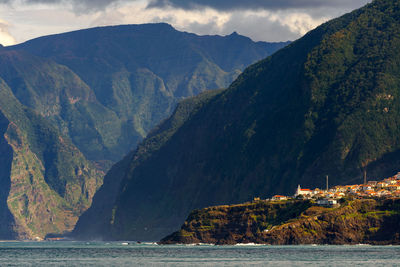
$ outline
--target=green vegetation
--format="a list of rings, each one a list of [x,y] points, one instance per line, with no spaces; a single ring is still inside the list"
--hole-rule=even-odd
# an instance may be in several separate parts
[[[177,31],[168,24],[146,24],[96,28],[38,38],[10,48],[0,54],[0,58],[4,63],[0,68],[0,75],[7,83],[21,102],[53,120],[62,132],[67,135],[89,160],[97,161],[105,170],[135,147],[147,133],[161,121],[171,114],[178,101],[185,97],[194,96],[206,90],[227,87],[247,65],[261,59],[288,43],[272,43],[254,42],[247,38],[239,35],[225,37],[213,36],[201,36]]]
[[[0,110],[4,123],[1,128],[4,133],[2,140],[2,152],[13,151],[8,155],[4,157],[4,161],[10,163],[2,165],[2,188],[1,197],[3,209],[7,209],[8,216],[1,217],[1,224],[6,225],[6,229],[0,233],[2,238],[33,239],[37,237],[42,238],[49,233],[61,233],[72,230],[75,223],[81,213],[89,207],[93,196],[102,183],[103,173],[97,171],[93,164],[88,161],[69,139],[61,135],[54,126],[30,109],[25,107],[17,100],[8,86],[0,78]]]
[[[129,167],[121,171],[125,174],[116,202],[112,205],[115,211],[113,225],[109,224],[97,233],[107,232],[107,238],[123,239],[156,240],[175,230],[191,210],[218,204],[244,202],[256,196],[270,196],[277,193],[291,195],[298,183],[311,188],[324,186],[326,174],[331,184],[353,184],[362,181],[362,173],[366,168],[369,179],[390,176],[397,172],[400,160],[400,52],[400,1],[377,0],[365,7],[322,25],[273,55],[247,68],[229,88],[206,102],[194,113],[167,139],[154,144],[144,160],[141,151],[131,154]]]
[[[297,200],[287,201],[281,203],[266,201],[260,204],[249,203],[245,204],[228,206],[220,206],[193,211],[182,226],[180,230],[166,237],[160,241],[161,244],[192,243],[233,244],[239,243],[294,244],[357,244],[361,243],[380,244],[400,244],[398,227],[393,227],[400,222],[400,211],[399,207],[400,199],[392,199],[380,200],[364,199],[350,201],[337,208],[327,208],[314,206],[308,201]],[[212,227],[209,225],[212,220]]]
[[[130,171],[136,167],[139,163],[143,162],[163,145],[182,125],[191,115],[195,113],[210,99],[224,91],[222,90],[213,90],[204,92],[197,96],[189,98],[180,102],[171,117],[161,123],[149,133],[147,138],[141,143],[135,151],[129,154],[121,161],[114,165],[104,178],[104,184],[96,194],[92,205],[80,218],[74,230],[73,234],[74,238],[88,239],[97,238],[101,229],[107,229],[109,225],[114,223],[116,209],[114,202],[120,190],[121,181],[129,178]]]
[[[256,43],[243,36],[201,36],[180,32],[165,24],[150,24],[97,28],[38,38],[19,45],[0,49],[0,161],[0,175],[2,188],[0,192],[0,211],[1,215],[0,238],[42,238],[49,233],[60,234],[73,228],[79,215],[91,205],[93,195],[102,183],[103,174],[111,165],[136,146],[141,139],[156,125],[170,114],[178,101],[185,97],[196,95],[205,90],[226,87],[248,65],[270,54],[287,43]],[[167,136],[158,135],[154,141],[167,140]],[[114,188],[119,188],[119,180],[115,180]],[[249,54],[239,54],[239,49]],[[146,149],[154,149],[149,144]],[[121,172],[114,169],[113,174]],[[106,185],[114,181],[107,180]]]

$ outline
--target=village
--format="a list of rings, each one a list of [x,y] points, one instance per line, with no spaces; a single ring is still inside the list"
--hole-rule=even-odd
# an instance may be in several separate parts
[[[388,178],[387,178],[382,181],[368,181],[364,178],[364,184],[346,185],[341,185],[330,188],[328,186],[328,176],[327,179],[327,188],[324,190],[318,188],[312,189],[303,189],[299,184],[294,195],[292,196],[276,195],[271,198],[272,201],[281,201],[291,199],[306,199],[315,200],[318,205],[325,206],[333,206],[337,205],[339,200],[345,197],[367,198],[378,197],[400,197],[400,172],[393,176]]]

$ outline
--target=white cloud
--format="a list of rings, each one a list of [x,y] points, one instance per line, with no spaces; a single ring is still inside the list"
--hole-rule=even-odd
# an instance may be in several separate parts
[[[282,10],[304,8],[310,9],[322,7],[324,8],[337,7],[345,7],[356,8],[371,0],[298,0],[253,0],[249,1],[243,0],[150,0],[150,7],[171,7],[187,9],[198,9],[208,7],[220,10]]]
[[[9,24],[5,21],[0,19],[0,44],[2,44],[4,46],[12,45],[15,44],[15,40],[11,34],[9,32],[8,27],[9,29]]]
[[[203,34],[229,34],[236,31],[243,35],[251,37],[254,41],[283,41],[297,39],[323,22],[329,19],[349,11],[348,4],[343,7],[299,9],[291,8],[278,10],[256,9],[229,10],[212,8],[206,6],[200,9],[188,9],[166,6],[149,8],[148,3],[153,0],[100,0],[101,9],[93,9],[89,12],[76,12],[79,0],[0,0],[0,13],[0,17],[9,22],[14,26],[9,28],[8,34],[14,36],[17,42],[20,42],[40,36],[91,27],[124,24],[136,24],[158,22],[166,22],[171,24],[179,30]],[[23,4],[27,1],[32,2],[43,2],[40,4]],[[13,5],[1,4],[5,1],[12,1]],[[87,6],[90,0],[81,0]],[[356,0],[363,3],[370,0]],[[92,0],[91,5],[95,5],[96,1]],[[308,1],[322,1],[320,0],[304,0]]]

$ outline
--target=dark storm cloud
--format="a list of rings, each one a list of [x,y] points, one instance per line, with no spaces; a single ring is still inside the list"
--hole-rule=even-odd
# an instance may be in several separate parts
[[[368,2],[368,0],[151,0],[149,7],[163,7],[168,6],[186,9],[195,9],[207,7],[214,8],[214,9],[228,11],[228,10],[249,9],[256,10],[254,9],[282,10],[287,9],[310,8],[320,8],[324,7],[335,8],[357,8]]]
[[[70,4],[76,12],[77,11],[82,12],[94,10],[99,10],[103,9],[111,4],[118,2],[120,2],[120,0],[22,0],[22,3],[27,4]],[[12,5],[20,2],[21,1],[11,0],[0,0],[0,4],[8,4]],[[135,2],[135,0],[131,0],[128,2]]]
[[[230,10],[269,9],[267,10],[306,8],[321,8],[325,7],[330,8],[341,8],[350,9],[359,7],[371,1],[369,0],[149,0],[148,8],[157,7],[163,7],[167,6],[186,9],[188,10],[209,7],[218,10],[226,11]],[[134,2],[138,0],[23,0],[22,2],[26,4],[48,4],[69,3],[76,9],[94,9],[99,10],[113,3],[120,2]],[[0,0],[0,4],[12,4],[18,1],[15,0]]]

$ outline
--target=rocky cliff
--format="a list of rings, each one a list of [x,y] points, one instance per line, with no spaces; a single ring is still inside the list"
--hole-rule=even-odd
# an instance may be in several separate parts
[[[245,243],[254,243],[280,245],[305,244],[368,244],[384,245],[391,244],[400,244],[400,199],[375,200],[371,199],[343,201],[340,207],[328,208],[316,206],[307,201],[288,201],[274,202],[260,201],[238,205],[212,207],[200,210],[196,210],[191,213],[180,230],[161,240],[160,244],[191,243],[230,244]]]
[[[72,230],[79,216],[90,206],[93,196],[102,183],[103,173],[97,170],[95,166],[89,161],[84,156],[67,137],[63,136],[55,127],[41,116],[32,110],[23,106],[15,97],[9,87],[0,78],[0,146],[1,152],[0,181],[1,185],[0,198],[0,225],[0,239],[42,239],[49,233],[61,233]]]

